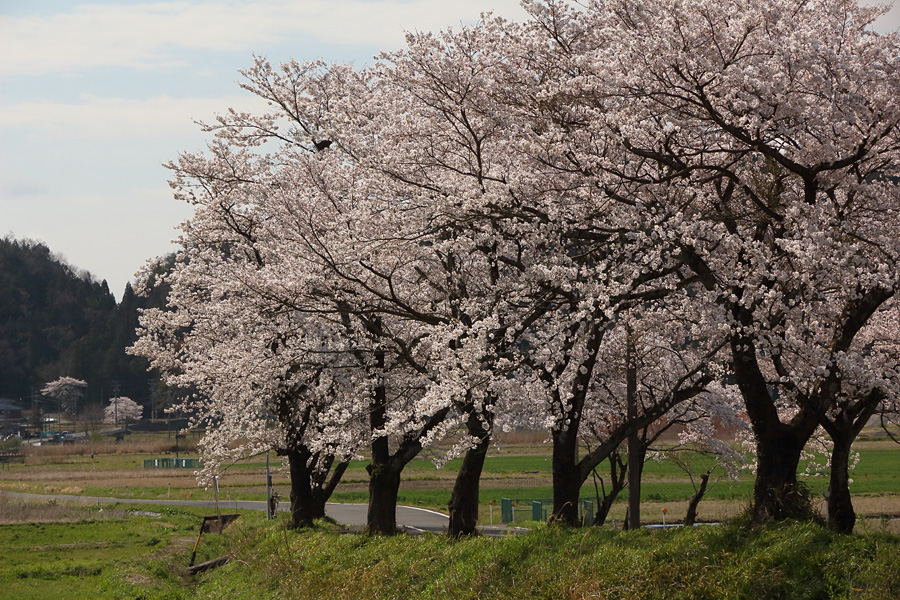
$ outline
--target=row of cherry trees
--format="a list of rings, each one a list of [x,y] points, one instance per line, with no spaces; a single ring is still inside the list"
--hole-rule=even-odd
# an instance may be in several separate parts
[[[370,68],[290,62],[274,67],[261,57],[244,74],[244,88],[269,102],[265,115],[229,111],[204,128],[213,136],[206,153],[184,153],[171,165],[175,195],[195,207],[194,217],[182,225],[182,252],[169,276],[169,310],[145,310],[135,352],[149,358],[174,384],[196,390],[187,408],[210,427],[204,444],[209,474],[235,458],[274,448],[290,461],[294,521],[300,524],[319,516],[348,459],[365,451],[370,458],[369,528],[391,532],[402,468],[426,447],[444,447],[444,458],[463,456],[449,506],[451,535],[474,532],[481,468],[494,431],[521,426],[544,428],[552,441],[554,519],[575,525],[579,490],[596,467],[637,434],[678,420],[699,440],[713,425],[746,414],[754,437],[757,465],[753,509],[757,521],[805,514],[809,507],[796,479],[803,449],[821,426],[833,442],[828,520],[837,531],[852,531],[854,518],[848,487],[849,446],[870,417],[896,403],[900,382],[898,342],[900,119],[899,38],[868,31],[879,11],[845,0],[608,0],[575,7],[561,2],[526,4],[532,19],[516,24],[491,16],[458,32],[408,35],[407,49],[384,55]]]

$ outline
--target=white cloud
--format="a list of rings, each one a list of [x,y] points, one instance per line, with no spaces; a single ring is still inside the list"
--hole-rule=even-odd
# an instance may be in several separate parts
[[[179,99],[163,96],[139,100],[85,96],[79,104],[44,102],[22,103],[0,106],[0,129],[26,128],[49,135],[58,140],[163,139],[175,136],[194,136],[200,130],[194,121],[212,122],[216,114],[223,113],[230,107],[255,112],[267,110],[264,101],[248,93],[243,96],[208,98],[189,98]]]
[[[403,30],[437,30],[475,19],[491,6],[508,18],[520,18],[524,14],[516,0],[497,0],[489,4],[479,0],[377,0],[258,0],[250,2],[220,0],[211,2],[165,2],[130,5],[80,4],[70,12],[50,15],[0,16],[1,52],[7,58],[0,63],[0,73],[7,75],[70,73],[94,67],[113,66],[150,69],[169,67],[183,63],[179,55],[185,50],[249,51],[260,45],[298,37],[336,44],[360,44],[392,49],[403,44]]]

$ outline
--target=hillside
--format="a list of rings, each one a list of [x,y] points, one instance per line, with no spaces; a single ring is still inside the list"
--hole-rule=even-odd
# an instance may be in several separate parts
[[[37,394],[44,384],[61,376],[71,376],[88,382],[87,399],[89,405],[105,401],[117,385],[120,394],[128,396],[143,404],[149,401],[151,385],[146,360],[126,355],[124,349],[134,341],[138,309],[147,304],[147,299],[136,297],[130,285],[126,286],[121,302],[117,304],[105,281],[98,281],[91,274],[70,265],[40,242],[7,238],[0,239],[0,396],[30,409],[32,394]]]

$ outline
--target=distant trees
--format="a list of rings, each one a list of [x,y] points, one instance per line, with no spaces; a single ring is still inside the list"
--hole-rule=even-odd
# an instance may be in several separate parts
[[[373,532],[390,532],[402,468],[424,447],[453,439],[445,458],[464,456],[450,506],[452,535],[473,532],[481,464],[495,427],[544,427],[553,443],[553,519],[575,526],[579,490],[596,467],[631,439],[632,457],[666,422],[707,421],[736,412],[730,401],[738,394],[755,436],[757,471],[753,508],[756,521],[803,515],[810,506],[796,480],[801,453],[819,425],[835,440],[834,466],[842,472],[843,449],[872,413],[900,391],[888,311],[900,284],[900,193],[891,178],[900,174],[900,47],[896,36],[879,36],[866,29],[879,12],[843,1],[735,0],[726,3],[615,0],[583,7],[556,2],[527,4],[533,19],[520,25],[493,18],[455,33],[409,35],[407,49],[383,56],[372,68],[289,62],[275,69],[261,57],[246,72],[243,87],[269,102],[268,114],[230,112],[205,128],[213,137],[206,153],[186,153],[170,164],[177,197],[195,206],[195,217],[182,225],[184,247],[168,275],[169,309],[144,311],[136,350],[175,383],[205,392],[184,407],[215,416],[232,437],[235,409],[257,421],[258,439],[287,448],[314,411],[315,427],[301,430],[309,448],[370,448],[370,527]],[[845,480],[833,477],[830,522],[839,532],[853,527]],[[226,437],[207,447],[212,465],[228,456]],[[582,456],[578,449],[589,434],[592,448]],[[719,389],[733,378],[735,394]]]
[[[137,309],[164,304],[165,288],[155,289],[146,297],[136,297],[130,285],[126,285],[121,302],[117,305],[105,282],[99,282],[88,273],[71,266],[42,243],[26,240],[17,240],[7,236],[0,239],[0,396],[17,399],[25,407],[46,383],[62,376],[71,376],[87,383],[77,410],[106,403],[115,383],[122,392],[142,404],[148,404],[153,375],[148,375],[146,359],[127,355],[124,349],[136,339]],[[166,268],[166,260],[160,260],[158,272]]]

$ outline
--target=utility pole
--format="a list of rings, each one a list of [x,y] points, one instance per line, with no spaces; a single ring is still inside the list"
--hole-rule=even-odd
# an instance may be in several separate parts
[[[151,417],[154,422],[156,421],[156,397],[155,382],[152,378],[148,380],[148,385],[149,393],[151,404]]]
[[[118,407],[119,387],[119,383],[116,381],[112,381],[112,391],[114,406],[114,413],[115,427],[118,428]]]
[[[43,416],[40,404],[35,409],[36,399],[36,395],[32,386],[31,391],[31,400],[32,414],[33,414],[37,424],[37,432],[39,439],[43,439]]]
[[[270,521],[273,517],[271,510],[271,487],[272,481],[270,473],[269,454],[267,450],[266,457],[266,519]]]

